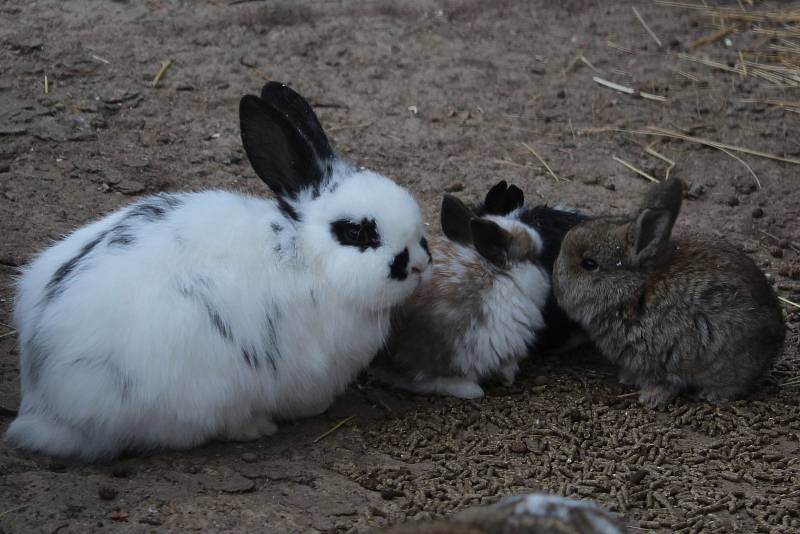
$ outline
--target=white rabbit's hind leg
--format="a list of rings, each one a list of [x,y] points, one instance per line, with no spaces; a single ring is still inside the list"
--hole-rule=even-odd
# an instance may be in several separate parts
[[[101,458],[115,456],[120,452],[106,443],[101,443],[97,440],[87,440],[84,435],[66,424],[57,421],[43,414],[21,414],[11,423],[4,437],[14,445],[19,447],[53,456],[64,457],[78,457],[89,461]]]

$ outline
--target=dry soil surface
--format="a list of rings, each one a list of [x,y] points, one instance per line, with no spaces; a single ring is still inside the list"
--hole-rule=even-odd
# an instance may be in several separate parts
[[[17,347],[10,329],[14,273],[40,249],[67,232],[142,195],[167,190],[222,188],[268,194],[245,160],[238,133],[237,101],[270,79],[288,82],[311,100],[339,150],[352,160],[398,179],[422,201],[431,232],[438,232],[438,203],[445,190],[476,200],[501,178],[520,185],[531,202],[564,202],[591,213],[619,212],[634,205],[648,182],[613,159],[613,155],[661,179],[670,165],[644,150],[648,146],[675,163],[670,172],[692,186],[677,231],[712,233],[740,245],[767,272],[781,297],[800,302],[800,166],[664,137],[625,132],[655,126],[797,160],[800,156],[800,91],[743,73],[729,72],[679,58],[679,53],[716,58],[729,68],[761,36],[738,31],[692,51],[691,43],[718,30],[705,12],[646,2],[419,0],[404,2],[229,2],[225,0],[0,1],[0,357],[0,432],[8,426],[19,401]],[[264,530],[278,532],[354,531],[410,518],[442,515],[505,495],[539,490],[595,500],[622,515],[633,531],[787,532],[800,530],[800,388],[790,380],[800,375],[800,311],[786,303],[787,345],[783,359],[753,398],[718,407],[683,399],[662,413],[642,409],[613,378],[613,370],[587,347],[566,355],[532,354],[518,382],[511,388],[493,388],[479,401],[416,397],[385,389],[363,378],[323,416],[284,426],[276,436],[248,444],[216,443],[190,452],[166,453],[99,466],[72,465],[0,446],[0,531]],[[640,98],[594,83],[593,75],[667,99]],[[632,12],[634,5],[663,45],[659,47]],[[346,417],[346,424],[322,440],[314,439]],[[552,173],[522,144],[532,147],[548,164]],[[171,62],[156,85],[153,79],[166,61]]]

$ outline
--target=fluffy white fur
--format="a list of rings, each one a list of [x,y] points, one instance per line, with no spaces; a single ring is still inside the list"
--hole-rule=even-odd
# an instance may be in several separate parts
[[[73,456],[88,461],[111,458],[127,450],[192,447],[214,438],[251,439],[277,431],[275,420],[310,416],[322,412],[377,352],[387,334],[389,309],[411,294],[423,275],[410,272],[413,266],[426,273],[429,258],[420,245],[423,229],[419,206],[405,190],[381,175],[338,163],[317,197],[304,190],[292,204],[301,222],[286,217],[275,201],[220,191],[171,195],[177,205],[154,220],[130,216],[131,210],[167,197],[146,198],[80,229],[40,254],[24,271],[18,285],[14,320],[19,331],[22,395],[20,414],[6,434],[15,445],[57,456]],[[343,246],[332,237],[330,222],[340,217],[375,218],[382,245],[366,250]],[[79,260],[54,296],[47,297],[54,274],[100,236],[105,236]],[[389,277],[391,261],[406,247],[410,252],[409,275],[403,282]],[[128,223],[131,239],[124,245],[111,244],[112,228]]]
[[[519,369],[518,363],[526,357],[529,349],[536,341],[536,333],[546,327],[542,314],[550,289],[549,275],[541,265],[529,263],[520,263],[513,266],[501,276],[496,277],[491,288],[482,298],[482,312],[486,319],[484,323],[474,318],[462,337],[457,338],[453,365],[464,377],[463,381],[438,381],[431,392],[465,398],[483,397],[483,391],[479,383],[494,375],[500,375],[505,385],[512,385]],[[533,230],[501,217],[488,217],[507,229],[513,226],[524,229],[534,238],[540,250],[542,245],[540,236]],[[479,255],[472,249],[459,246],[465,255],[474,255],[473,261],[479,261]]]

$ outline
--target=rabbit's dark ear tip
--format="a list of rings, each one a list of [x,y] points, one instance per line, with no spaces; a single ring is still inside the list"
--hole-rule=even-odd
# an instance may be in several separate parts
[[[685,189],[685,184],[680,178],[672,177],[662,182],[661,187],[671,190],[677,189],[681,190],[681,191]]]
[[[239,110],[240,112],[240,117],[260,108],[261,104],[259,97],[252,95],[244,95],[240,100]]]
[[[295,97],[300,97],[300,95],[286,84],[282,82],[274,81],[270,81],[263,86],[261,92],[261,99],[267,101],[274,100],[278,98]]]

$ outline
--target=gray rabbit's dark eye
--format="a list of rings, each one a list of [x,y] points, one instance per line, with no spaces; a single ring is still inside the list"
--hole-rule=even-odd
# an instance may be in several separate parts
[[[590,258],[586,258],[581,261],[580,266],[585,270],[589,271],[593,271],[597,270],[599,266],[598,266],[597,262]]]

